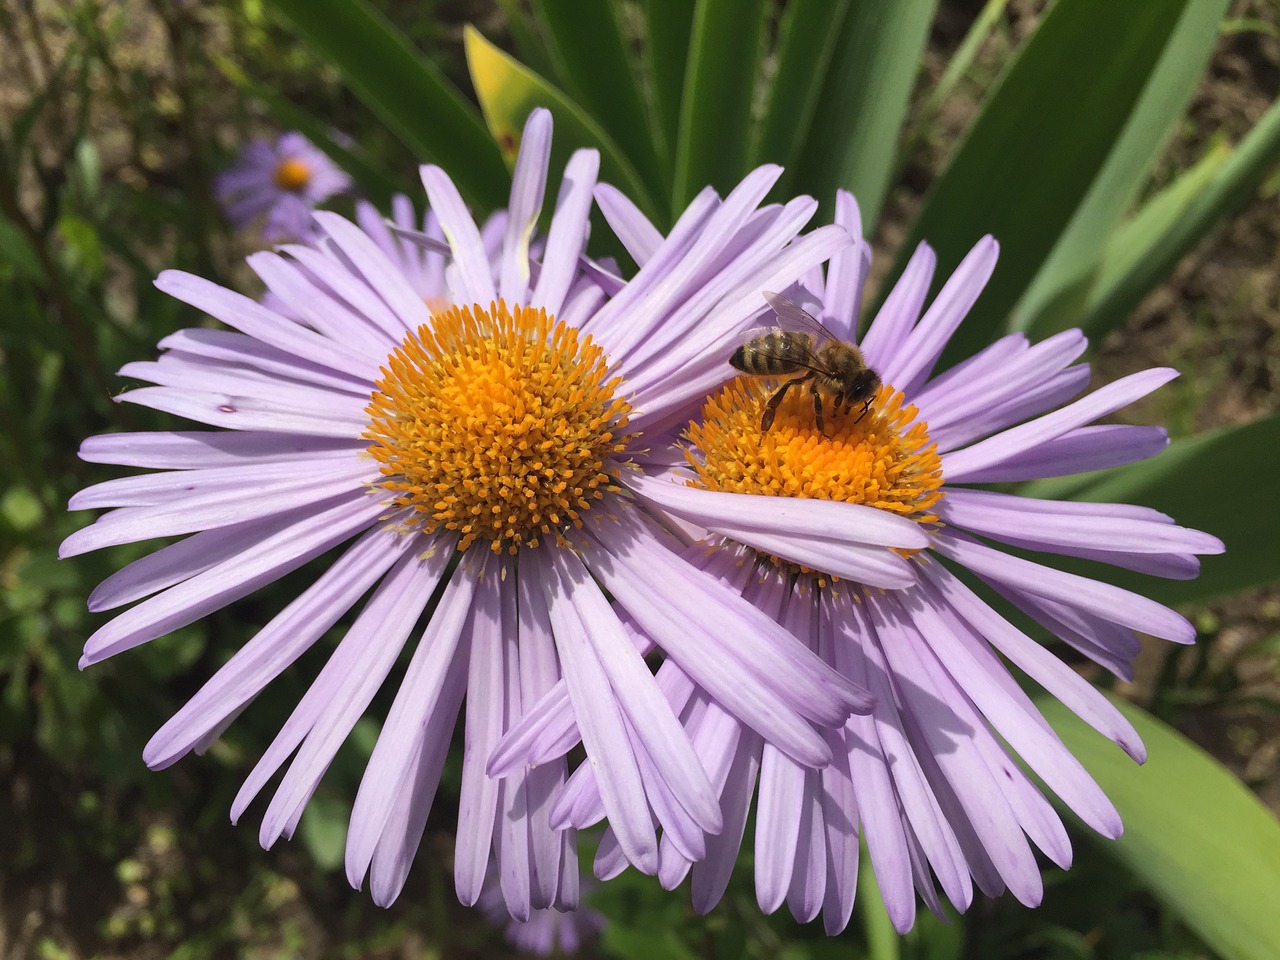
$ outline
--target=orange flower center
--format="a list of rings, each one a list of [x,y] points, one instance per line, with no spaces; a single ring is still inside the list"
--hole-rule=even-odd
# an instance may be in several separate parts
[[[836,411],[829,402],[824,409],[825,432],[818,431],[809,389],[790,389],[779,407],[774,422],[767,430],[760,429],[764,406],[780,382],[761,377],[738,377],[706,402],[701,423],[691,423],[686,434],[693,445],[684,454],[697,477],[689,485],[709,490],[842,501],[884,509],[927,525],[938,521],[931,510],[944,494],[941,461],[924,422],[916,422],[917,408],[903,405],[905,397],[889,385],[882,385],[865,414],[860,403],[845,411]]]
[[[616,395],[621,378],[609,378],[605,355],[594,342],[539,310],[518,306],[510,310],[500,299],[486,310],[479,305],[447,308],[406,338],[390,356],[369,405],[368,451],[382,466],[382,487],[393,495],[395,505],[413,509],[416,524],[426,532],[457,531],[460,551],[481,540],[495,552],[516,553],[521,546],[535,547],[548,536],[563,544],[565,531],[581,525],[581,515],[610,491],[618,491],[619,460],[630,439],[623,433],[631,407]]]
[[[278,163],[274,172],[274,180],[277,186],[283,190],[298,192],[302,191],[309,183],[311,176],[311,171],[309,167],[303,160],[296,158],[285,158]]]

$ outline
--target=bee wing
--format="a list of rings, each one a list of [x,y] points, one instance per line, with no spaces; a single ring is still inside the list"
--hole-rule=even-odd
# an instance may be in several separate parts
[[[839,339],[815,317],[795,302],[775,292],[763,291],[763,295],[777,316],[779,329],[788,330],[801,330],[816,335],[822,341]]]

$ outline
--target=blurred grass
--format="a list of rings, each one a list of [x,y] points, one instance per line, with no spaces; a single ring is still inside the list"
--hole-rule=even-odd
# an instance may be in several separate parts
[[[264,854],[256,846],[255,810],[235,829],[225,814],[239,782],[298,698],[325,651],[315,650],[271,689],[208,754],[153,775],[140,762],[144,741],[307,576],[305,571],[215,617],[81,675],[74,666],[85,638],[103,618],[86,613],[83,600],[95,583],[144,550],[132,546],[60,564],[56,544],[88,518],[64,512],[70,493],[114,472],[76,459],[78,441],[97,432],[168,426],[167,418],[110,402],[125,384],[113,374],[125,361],[151,357],[156,341],[193,318],[150,285],[160,268],[176,265],[250,292],[257,288],[241,261],[254,242],[230,234],[211,203],[210,178],[246,139],[279,129],[266,105],[247,96],[227,75],[228,65],[355,141],[416,198],[416,160],[345,91],[336,72],[295,41],[259,0],[36,0],[0,6],[0,421],[0,820],[14,827],[0,832],[0,957],[453,957],[501,955],[499,935],[452,896],[450,803],[439,803],[405,895],[387,912],[349,890],[334,857],[334,837],[356,788],[374,726],[342,753],[294,843]],[[1105,372],[1171,355],[1188,373],[1147,419],[1172,419],[1177,432],[1252,416],[1274,388],[1274,329],[1243,328],[1248,317],[1275,324],[1274,291],[1254,237],[1275,230],[1274,202],[1269,212],[1249,211],[1256,234],[1225,237],[1245,261],[1247,298],[1216,314],[1205,306],[1242,287],[1237,265],[1208,280],[1186,267],[1102,352]],[[1127,875],[1085,848],[1070,874],[1052,873],[1046,906],[1033,913],[1003,901],[976,903],[959,946],[953,928],[926,916],[900,946],[902,957],[1017,956],[1122,958],[1207,956],[1206,950]],[[613,924],[599,951],[610,956],[858,957],[868,949],[858,929],[835,942],[784,917],[760,917],[743,863],[724,905],[706,919],[692,916],[683,893],[665,895],[653,881],[629,874],[598,894]],[[1166,718],[1197,721],[1219,749],[1269,742],[1274,732],[1242,707],[1276,711],[1240,657],[1275,657],[1276,612],[1219,605],[1208,638],[1247,634],[1243,647],[1217,655],[1218,639],[1153,669],[1147,694]],[[1014,11],[957,85],[961,93],[927,130],[913,129],[914,159],[905,163],[880,229],[890,244],[921,194],[967,91],[989,82],[1043,3],[1011,3]],[[460,24],[477,21],[487,37],[509,48],[498,4],[381,0],[376,5],[465,90]],[[1228,57],[1273,37],[1274,7],[1240,2]],[[975,4],[942,3],[929,57],[945,62]],[[1203,108],[1190,121],[1215,130],[1222,120]],[[1192,129],[1173,150],[1195,148]]]

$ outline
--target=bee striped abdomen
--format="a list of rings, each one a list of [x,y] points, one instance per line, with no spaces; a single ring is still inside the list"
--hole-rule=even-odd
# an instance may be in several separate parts
[[[814,338],[806,333],[784,331],[764,335],[747,341],[736,349],[729,361],[734,368],[752,375],[781,375],[793,373],[811,364]]]

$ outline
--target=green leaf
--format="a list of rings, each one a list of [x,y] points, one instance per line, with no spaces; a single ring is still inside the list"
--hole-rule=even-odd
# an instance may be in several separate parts
[[[662,194],[664,182],[637,79],[632,69],[629,54],[621,34],[613,2],[582,3],[578,0],[535,0],[535,11],[551,39],[550,53],[560,75],[566,77],[574,97],[601,125],[635,166],[655,197]]]
[[[1143,504],[1171,515],[1178,524],[1203,530],[1224,540],[1226,553],[1202,558],[1201,576],[1191,581],[1169,581],[1107,567],[1106,579],[1167,603],[1199,602],[1280,579],[1280,511],[1273,507],[1280,495],[1280,471],[1275,470],[1275,451],[1280,448],[1280,413],[1237,427],[1229,427],[1172,443],[1161,455],[1140,463],[1077,477],[1035,481],[1020,490],[1029,496]],[[1240,501],[1243,488],[1248,496]]]
[[[943,102],[951,96],[959,82],[971,67],[984,43],[1002,20],[1009,0],[988,0],[967,32],[962,42],[948,62],[934,90],[930,92],[925,108],[931,119]]]
[[[474,108],[434,65],[415,50],[404,36],[365,0],[270,0],[273,6],[292,23],[296,31],[342,72],[354,92],[424,162],[436,162],[446,169],[462,193],[474,203],[490,209],[505,204],[509,190],[509,177],[500,155]]]
[[[938,251],[937,278],[946,278],[981,235],[992,232],[1002,244],[1001,262],[979,301],[949,345],[942,365],[970,355],[999,335],[1007,315],[1027,287],[1098,176],[1134,112],[1145,83],[1156,66],[1188,0],[1152,0],[1139,4],[1117,4],[1112,0],[1062,0],[1054,5],[1000,80],[942,177],[937,181],[901,253],[893,274],[898,275],[918,241],[927,240]]]
[[[857,889],[855,904],[858,908],[867,944],[867,955],[870,960],[897,960],[900,956],[900,939],[887,912],[864,839],[860,844]]]
[[[776,56],[777,64],[770,91],[766,114],[753,142],[749,166],[754,167],[766,162],[782,164],[788,170],[780,184],[780,192],[786,191],[798,157],[809,135],[816,112],[823,82],[840,38],[840,31],[850,0],[794,0],[785,7],[780,25]]]
[[[746,172],[752,102],[761,54],[765,11],[765,0],[698,0],[693,22],[686,69],[673,181],[672,212],[680,211],[708,183],[724,193],[735,185]]]
[[[1083,322],[1086,329],[1108,329],[1133,310],[1145,295],[1168,275],[1179,260],[1193,249],[1221,219],[1242,207],[1280,159],[1280,103],[1275,103],[1241,142],[1163,235],[1151,243],[1148,256],[1134,264],[1120,276],[1107,275],[1092,292]]]
[[[669,181],[673,175],[680,120],[681,105],[695,8],[694,0],[645,0],[644,7],[646,26],[645,58],[657,116],[658,150],[665,178]]]
[[[1123,701],[1115,701],[1148,746],[1149,760],[1139,768],[1114,745],[1089,728],[1056,700],[1043,694],[1035,702],[1073,754],[1077,756],[1116,805],[1125,823],[1125,836],[1102,846],[1136,874],[1218,953],[1228,960],[1271,960],[1280,954],[1280,824],[1249,790],[1204,751],[1144,711]]]
[[[1100,255],[1124,213],[1132,207],[1165,140],[1183,114],[1213,50],[1218,25],[1227,8],[1229,0],[1191,0],[1186,5],[1125,126],[1091,187],[1018,305],[1010,325],[1032,331],[1036,339],[1077,324],[1090,278],[1100,262]],[[1075,301],[1075,310],[1052,309],[1050,304]],[[1074,298],[1063,295],[1071,289],[1080,291]]]
[[[94,283],[102,277],[105,267],[101,241],[95,225],[86,219],[73,213],[66,213],[58,219],[57,234],[62,243],[61,260],[66,273],[75,276],[82,276]]]
[[[1211,184],[1232,152],[1227,144],[1219,142],[1209,148],[1196,164],[1144,204],[1133,218],[1116,229],[1108,241],[1088,292],[1092,296],[1113,288],[1134,271],[1141,269],[1146,261],[1160,257],[1171,232],[1176,230],[1191,206]],[[1085,330],[1094,340],[1125,320],[1126,314],[1115,311],[1100,314],[1090,311]],[[1073,322],[1080,322],[1078,315]]]
[[[101,158],[94,143],[88,140],[82,140],[77,143],[75,150],[75,162],[86,198],[91,201],[97,198],[101,188]]]
[[[556,67],[547,48],[547,43],[543,38],[531,14],[526,11],[521,0],[498,0],[519,59],[536,72],[545,76],[550,74]]]
[[[24,532],[29,531],[44,519],[44,510],[40,500],[25,487],[11,485],[0,497],[0,515],[15,531]]]
[[[12,269],[17,275],[34,280],[42,280],[44,273],[36,253],[22,229],[14,222],[0,215],[0,265],[7,269]]]
[[[561,168],[573,149],[588,147],[601,151],[601,179],[613,182],[652,218],[659,209],[625,154],[593,118],[563,92],[489,42],[474,28],[468,27],[464,33],[468,66],[489,128],[509,161],[513,161],[518,152],[520,136],[529,113],[536,107],[545,107],[553,114],[555,128],[552,155],[552,169]]]
[[[350,803],[337,797],[319,796],[312,799],[305,808],[299,826],[301,839],[317,866],[324,871],[336,871],[343,863],[346,838],[351,811]]]
[[[879,0],[854,0],[844,19],[832,67],[827,76],[793,184],[796,190],[811,194],[829,206],[838,186],[853,192],[859,203],[866,233],[873,232],[893,172],[898,141],[937,0],[898,0],[892,4]]]

